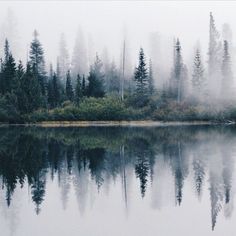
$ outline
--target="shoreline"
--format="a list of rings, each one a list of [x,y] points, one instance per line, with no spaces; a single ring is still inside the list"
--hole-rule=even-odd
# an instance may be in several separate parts
[[[181,126],[202,125],[232,125],[236,123],[234,122],[227,122],[229,123],[224,122],[204,121],[159,121],[145,120],[142,120],[138,121],[46,121],[34,123],[16,124],[0,123],[0,127],[13,126],[34,127],[49,127],[47,128],[54,127],[153,127],[172,126]]]

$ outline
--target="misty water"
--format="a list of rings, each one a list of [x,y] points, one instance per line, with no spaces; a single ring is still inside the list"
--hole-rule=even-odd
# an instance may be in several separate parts
[[[177,126],[175,127],[120,128],[26,128],[0,128],[0,179],[1,183],[0,198],[0,223],[1,235],[7,236],[14,235],[18,236],[37,235],[51,236],[70,235],[97,235],[101,236],[110,235],[150,235],[220,235],[236,235],[235,222],[236,218],[234,207],[236,198],[235,191],[236,128],[229,126]]]

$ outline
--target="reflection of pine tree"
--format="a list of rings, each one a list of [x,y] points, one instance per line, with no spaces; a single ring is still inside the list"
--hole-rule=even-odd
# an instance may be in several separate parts
[[[6,191],[6,197],[7,205],[9,208],[11,201],[12,197],[14,190],[15,189],[12,189],[8,184]]]
[[[145,138],[143,133],[139,133],[141,134],[136,137],[135,137],[130,141],[129,146],[132,146],[132,148],[134,151],[134,156],[136,156],[135,165],[135,172],[136,176],[140,181],[140,186],[141,196],[144,197],[145,195],[148,179],[148,177],[150,173],[150,163],[151,157],[150,145],[149,141]]]
[[[70,187],[70,174],[71,174],[70,170],[68,175],[68,168],[69,169],[68,165],[68,161],[66,161],[67,157],[66,155],[65,157],[61,164],[60,168],[60,172],[58,173],[59,177],[59,185],[61,189],[61,197],[64,211],[66,209],[69,195]]]
[[[53,140],[53,139],[48,142],[48,156],[50,165],[51,175],[52,180],[54,177],[54,172],[58,171],[60,167],[60,159],[61,155],[60,151],[62,151],[62,148],[60,148],[60,144],[55,140]],[[60,175],[59,176],[60,178]]]
[[[141,179],[140,180],[140,184],[141,196],[144,197],[145,195],[147,184],[147,178],[149,174],[149,166],[148,159],[144,156],[140,156],[142,155],[138,156],[136,165],[135,166],[135,171],[137,178]]]
[[[104,166],[105,156],[105,150],[102,148],[93,148],[95,149],[86,150],[86,153],[89,160],[89,167],[91,171],[92,178],[94,178],[98,188],[98,191],[102,185],[104,181],[104,179],[102,175],[105,165]]]
[[[214,230],[216,224],[216,220],[219,213],[222,208],[222,202],[223,198],[221,188],[221,184],[218,178],[214,177],[212,173],[210,173],[210,192],[211,204],[211,208],[212,226],[212,230]]]
[[[202,187],[205,175],[204,165],[202,161],[203,160],[197,159],[196,158],[193,162],[194,177],[196,190],[199,198],[201,197],[202,191]]]
[[[182,197],[183,181],[183,176],[181,168],[177,168],[175,172],[175,191],[176,201],[178,204],[179,205],[180,205],[182,201]]]
[[[234,165],[232,157],[230,151],[230,147],[226,147],[226,148],[222,150],[223,160],[223,174],[222,172],[224,185],[225,195],[225,202],[227,205],[230,201],[230,194],[232,185],[232,181],[233,169]],[[226,145],[225,143],[224,145]]]
[[[32,200],[35,204],[36,206],[35,211],[36,209],[36,214],[39,214],[41,209],[40,210],[40,206],[44,199],[45,191],[46,180],[45,177],[45,173],[46,172],[42,171],[33,179],[33,183],[31,187]]]

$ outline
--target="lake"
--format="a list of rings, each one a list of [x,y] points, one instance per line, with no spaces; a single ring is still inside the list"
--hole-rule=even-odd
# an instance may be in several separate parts
[[[171,236],[176,235],[197,236],[201,235],[228,236],[236,235],[234,206],[236,202],[235,192],[236,128],[232,126],[214,126],[200,126],[132,127],[42,128],[32,127],[0,127],[0,234],[6,236],[62,236],[66,235],[99,236]]]

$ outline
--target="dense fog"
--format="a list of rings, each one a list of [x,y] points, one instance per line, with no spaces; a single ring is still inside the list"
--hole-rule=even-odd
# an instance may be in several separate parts
[[[140,46],[144,47],[144,50],[148,57],[152,57],[153,63],[157,63],[160,67],[159,74],[165,77],[169,77],[172,58],[173,42],[173,37],[179,37],[182,48],[183,58],[190,72],[192,67],[193,55],[196,44],[200,44],[202,49],[203,62],[207,63],[207,52],[209,37],[209,12],[213,12],[217,29],[223,37],[223,24],[229,23],[232,30],[236,27],[235,2],[216,2],[212,1],[206,2],[192,2],[180,1],[176,2],[152,1],[114,1],[110,2],[106,1],[24,1],[0,1],[0,39],[1,37],[0,46],[2,52],[6,36],[10,42],[15,57],[20,58],[25,61],[27,56],[26,52],[33,37],[33,32],[35,28],[39,33],[39,38],[44,48],[47,65],[51,62],[56,63],[56,59],[59,54],[59,45],[61,34],[64,33],[69,53],[70,60],[72,59],[75,41],[78,33],[81,44],[83,44],[85,54],[88,59],[88,63],[92,63],[96,52],[102,57],[109,58],[109,60],[115,60],[119,65],[122,48],[122,42],[125,37],[127,41],[127,46],[132,68],[134,67],[138,57],[138,51]],[[234,43],[233,36],[232,37],[232,43]]]

